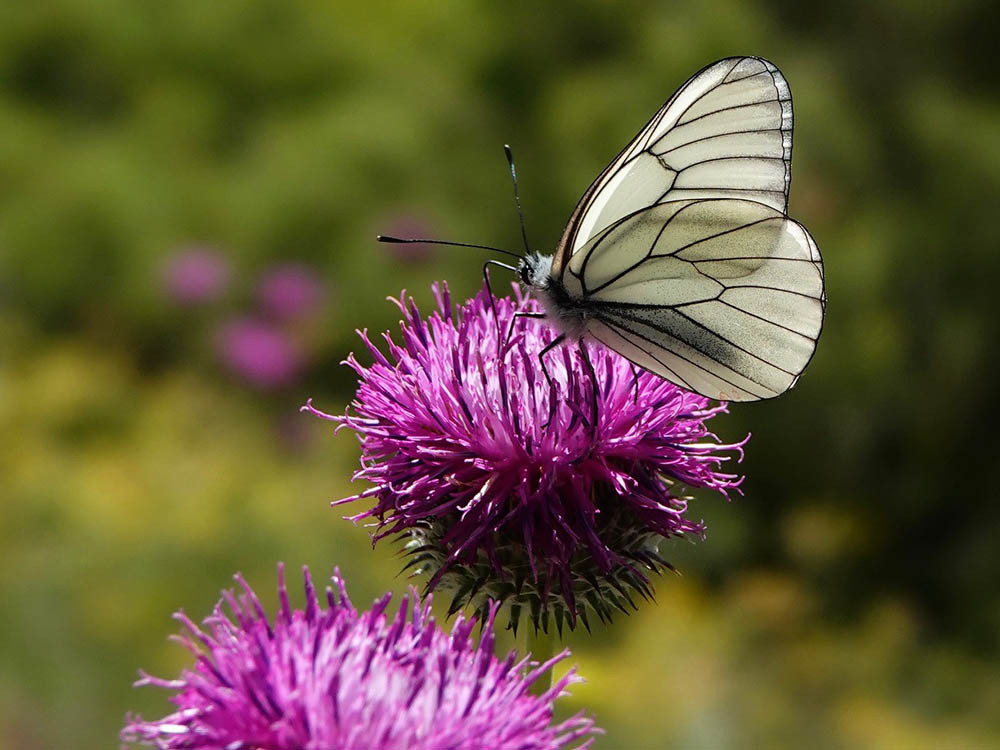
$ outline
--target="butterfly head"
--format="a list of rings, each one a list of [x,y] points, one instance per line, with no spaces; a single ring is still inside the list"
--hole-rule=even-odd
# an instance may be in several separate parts
[[[517,269],[518,276],[524,285],[538,289],[547,289],[551,281],[550,276],[552,257],[542,255],[536,252],[528,252],[521,260]]]

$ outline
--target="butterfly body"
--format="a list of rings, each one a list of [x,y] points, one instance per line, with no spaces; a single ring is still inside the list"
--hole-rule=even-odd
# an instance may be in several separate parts
[[[588,307],[570,293],[560,279],[552,274],[552,266],[553,256],[532,252],[526,255],[518,265],[517,272],[523,284],[532,290],[545,310],[545,316],[562,334],[571,339],[579,339],[585,334],[587,321],[590,316]]]
[[[684,388],[715,399],[746,401],[770,398],[791,389],[812,356],[822,326],[825,304],[823,267],[817,246],[805,228],[786,215],[791,165],[792,110],[790,88],[775,66],[759,57],[724,58],[693,75],[590,185],[574,211],[553,257],[529,252],[517,267],[519,277],[543,305],[547,317],[566,337],[593,339],[644,368]]]

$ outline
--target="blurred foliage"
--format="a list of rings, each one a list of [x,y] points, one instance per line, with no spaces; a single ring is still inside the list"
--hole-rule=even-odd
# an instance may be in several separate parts
[[[570,704],[592,706],[609,733],[598,747],[987,747],[999,743],[1000,509],[994,488],[998,319],[993,310],[999,239],[993,214],[1000,189],[1000,100],[991,56],[1000,5],[983,1],[810,3],[710,0],[700,3],[333,3],[316,0],[164,0],[160,3],[55,1],[0,4],[0,471],[4,511],[0,519],[0,745],[17,748],[109,746],[126,710],[163,711],[161,697],[127,687],[138,667],[170,675],[185,657],[165,641],[175,607],[201,617],[237,569],[266,591],[276,561],[343,569],[358,602],[401,582],[389,552],[371,553],[364,531],[339,520],[326,501],[346,494],[357,447],[294,412],[309,394],[333,411],[351,398],[352,374],[337,364],[354,345],[354,327],[390,328],[396,315],[382,300],[405,286],[426,302],[431,279],[447,278],[460,298],[478,287],[482,257],[440,249],[424,263],[404,263],[373,242],[373,234],[403,217],[418,216],[443,237],[516,246],[519,238],[499,145],[515,146],[532,244],[552,248],[575,201],[604,164],[687,75],[713,59],[742,52],[767,56],[782,68],[795,93],[797,131],[791,213],[809,227],[825,254],[829,292],[828,322],[815,359],[796,391],[774,402],[737,408],[720,429],[725,437],[751,431],[743,498],[728,506],[710,499],[697,505],[710,526],[708,542],[667,549],[686,577],[660,582],[660,603],[592,639],[571,639],[587,678]],[[319,267],[334,291],[323,322],[307,331],[314,362],[306,381],[265,396],[223,376],[207,345],[212,322],[247,303],[249,278],[279,260]],[[183,312],[167,302],[158,285],[164,259],[190,242],[224,248],[238,273],[236,291],[216,309]]]

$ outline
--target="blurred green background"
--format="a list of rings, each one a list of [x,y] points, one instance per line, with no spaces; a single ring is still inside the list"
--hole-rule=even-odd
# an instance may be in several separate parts
[[[355,327],[394,328],[397,315],[383,299],[406,287],[426,306],[432,279],[447,278],[460,299],[478,289],[482,257],[456,249],[402,257],[372,238],[392,228],[517,247],[518,232],[500,145],[514,145],[532,244],[551,249],[585,186],[675,88],[705,63],[732,54],[766,55],[782,69],[795,92],[796,138],[791,214],[809,226],[825,256],[829,293],[828,322],[812,366],[796,390],[775,402],[737,407],[716,425],[723,439],[754,433],[743,466],[745,496],[731,503],[703,495],[692,508],[710,527],[707,542],[675,542],[665,551],[684,574],[658,582],[658,605],[571,644],[585,678],[563,708],[589,707],[608,732],[598,748],[862,747],[969,748],[1000,745],[1000,505],[996,490],[998,199],[1000,192],[1000,102],[993,50],[1000,4],[885,0],[824,5],[707,0],[697,3],[336,3],[317,0],[53,0],[0,6],[0,747],[113,747],[126,710],[161,716],[167,705],[158,691],[130,689],[138,667],[168,677],[188,661],[167,639],[176,607],[201,618],[238,569],[273,603],[274,563],[309,564],[320,578],[339,564],[358,603],[404,583],[390,548],[370,551],[366,533],[326,505],[347,493],[358,450],[353,438],[296,412],[309,395],[326,411],[340,412],[352,394],[353,373],[337,364],[355,345]],[[321,291],[300,315],[269,313],[260,280],[291,262]],[[286,372],[268,375],[232,353],[232,325],[263,326],[264,349],[290,359]],[[192,248],[221,266],[215,287],[187,297],[174,276]]]

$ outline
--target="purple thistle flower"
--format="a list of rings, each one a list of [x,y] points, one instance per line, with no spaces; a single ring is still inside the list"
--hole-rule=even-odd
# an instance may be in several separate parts
[[[604,620],[636,606],[630,591],[649,598],[648,572],[671,567],[659,556],[658,543],[665,537],[703,534],[703,524],[686,517],[688,498],[681,487],[702,487],[726,494],[743,480],[720,469],[730,451],[741,458],[744,442],[721,444],[705,423],[726,408],[630,365],[628,361],[605,348],[589,347],[596,383],[576,346],[559,346],[544,360],[556,386],[551,392],[539,362],[539,353],[557,334],[545,324],[514,316],[516,311],[539,311],[539,305],[516,290],[514,298],[494,299],[496,319],[486,289],[453,314],[447,287],[434,287],[438,308],[425,320],[405,294],[398,302],[404,317],[400,344],[386,332],[387,357],[362,332],[361,336],[375,362],[366,368],[352,356],[347,361],[361,379],[351,410],[343,417],[322,414],[309,404],[304,408],[357,432],[362,444],[361,468],[354,476],[375,486],[342,502],[374,497],[375,506],[351,519],[377,518],[375,541],[399,533],[412,556],[408,566],[429,575],[428,590],[441,586],[454,592],[452,612],[469,603],[484,611],[490,600],[511,600],[511,626],[516,628],[523,606],[536,626],[547,630],[550,612],[561,631],[564,615],[574,627],[578,615],[588,629],[588,608]],[[502,356],[498,353],[514,327]]]
[[[285,264],[273,268],[263,275],[257,287],[257,300],[265,313],[280,320],[290,320],[308,318],[316,312],[325,297],[325,288],[314,269],[302,264]]]
[[[129,715],[122,740],[150,744],[163,750],[254,748],[277,750],[424,750],[489,748],[548,749],[565,748],[578,740],[586,748],[599,730],[582,713],[560,723],[553,722],[553,702],[579,679],[572,670],[542,695],[531,695],[530,686],[568,654],[567,650],[540,666],[511,652],[503,661],[494,656],[493,616],[486,619],[478,645],[471,636],[477,621],[458,618],[449,634],[438,627],[430,615],[430,598],[421,602],[415,590],[403,598],[396,616],[387,615],[391,593],[375,601],[371,610],[359,614],[350,601],[337,571],[326,593],[327,609],[323,609],[307,569],[303,568],[306,599],[305,610],[292,610],[285,586],[283,567],[279,565],[279,612],[270,623],[259,600],[241,575],[235,577],[243,592],[227,591],[201,629],[181,612],[175,615],[187,632],[174,637],[198,658],[194,668],[183,671],[178,680],[165,680],[142,674],[136,686],[151,685],[171,690],[176,711],[154,722]]]
[[[162,270],[162,282],[165,293],[178,304],[184,306],[196,306],[214,301],[225,291],[231,276],[230,268],[224,257],[217,252],[207,248],[193,248],[174,255],[167,259]]]
[[[280,387],[294,382],[299,376],[303,363],[301,354],[284,332],[265,322],[247,318],[229,321],[221,327],[216,338],[216,347],[219,357],[229,370],[255,387],[267,389]]]

